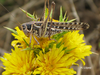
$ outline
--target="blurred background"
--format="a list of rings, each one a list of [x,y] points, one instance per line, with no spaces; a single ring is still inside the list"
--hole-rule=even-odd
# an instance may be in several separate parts
[[[80,66],[71,66],[77,71],[77,75],[100,75],[100,0],[50,0],[50,5],[52,1],[54,1],[56,5],[55,4],[55,9],[53,18],[58,20],[60,11],[60,7],[61,5],[63,9],[63,13],[65,13],[67,10],[67,15],[69,19],[76,19],[77,22],[85,22],[89,23],[90,27],[90,28],[81,32],[82,33],[84,33],[84,38],[86,42],[86,44],[92,45],[92,52],[95,52],[90,56],[85,58],[86,65],[84,66],[82,66],[82,62],[79,61]],[[11,42],[14,38],[9,30],[8,30],[3,27],[9,27],[14,29],[17,25],[18,26],[20,27],[22,23],[28,22],[32,20],[31,19],[27,17],[25,13],[22,12],[19,8],[19,7],[23,9],[32,14],[35,13],[39,18],[43,17],[44,3],[45,0],[0,0],[0,32],[0,56],[3,56],[4,52],[8,52],[7,53],[11,52]],[[3,70],[4,69],[0,68],[0,75],[2,75],[1,74]],[[0,66],[2,66],[2,62],[0,60]]]

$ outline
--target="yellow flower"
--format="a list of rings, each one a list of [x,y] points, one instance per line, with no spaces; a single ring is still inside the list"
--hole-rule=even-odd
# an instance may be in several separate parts
[[[61,33],[63,32],[54,35],[54,37],[52,36],[51,35],[50,39],[47,37],[37,37],[34,33],[34,38],[33,35],[28,37],[24,34],[24,32],[17,27],[15,28],[16,32],[11,34],[15,37],[16,40],[12,41],[11,45],[16,49],[14,51],[12,48],[12,52],[11,54],[7,53],[4,54],[3,58],[0,59],[5,67],[2,67],[6,70],[1,74],[4,75],[37,75],[37,74],[42,75],[72,75],[77,73],[71,68],[70,67],[74,64],[76,64],[76,61],[81,60],[85,66],[85,62],[81,59],[83,59],[86,57],[84,56],[88,56],[93,53],[89,50],[91,50],[91,46],[85,44],[83,39],[84,35],[82,33],[81,36],[78,32],[80,31],[72,31]],[[68,18],[66,18],[66,12],[63,18],[62,9],[63,8],[60,8],[60,12],[59,21],[54,19],[52,19],[53,22],[67,22]],[[37,20],[37,18],[34,14],[32,15],[23,10],[21,11],[23,11],[29,16]],[[48,8],[45,9],[44,20],[48,17]],[[51,21],[52,13],[52,11],[51,9],[50,15],[50,19],[47,20],[50,21]],[[74,20],[71,20],[68,22],[72,22]],[[12,31],[14,30],[9,29]],[[54,40],[49,40],[52,39]],[[17,31],[17,35],[16,33]]]
[[[57,20],[53,19],[53,22],[60,22]]]
[[[54,44],[53,48],[48,52],[45,54],[44,55],[41,51],[37,57],[38,58],[37,62],[38,64],[38,68],[35,69],[33,73],[34,74],[49,75],[72,75],[76,73],[74,70],[69,68],[71,66],[69,65],[73,65],[71,64],[77,60],[74,60],[74,58],[69,58],[73,56],[73,54],[66,54],[65,56],[64,51],[62,51],[64,47],[65,46],[61,45],[60,48],[56,48],[56,44]]]
[[[25,48],[27,46],[27,44],[29,44],[30,38],[25,35],[24,32],[20,30],[18,27],[15,28],[17,32],[18,35],[17,35],[13,33],[12,34],[15,37],[15,39],[17,39],[17,40],[13,40],[11,44],[12,46],[17,46],[17,43],[20,43],[21,44],[20,47]],[[25,43],[26,40],[26,43]],[[28,43],[26,44],[26,43]]]
[[[73,58],[74,57],[77,58],[81,60],[82,60],[83,57],[83,60],[85,56],[88,56],[93,53],[90,51],[92,46],[91,45],[87,45],[85,44],[83,39],[84,35],[82,34],[77,33],[80,31],[69,31],[69,32],[65,34],[63,38],[60,38],[60,43],[61,41],[63,45],[64,43],[64,47],[67,47],[67,50],[65,50],[69,52],[67,53],[74,54]],[[84,65],[86,64],[84,63],[86,62],[82,61]]]
[[[17,39],[17,40],[13,40],[11,44],[12,46],[19,46],[22,47],[24,49],[27,48],[27,46],[29,46],[29,43],[31,48],[34,48],[34,47],[40,47],[40,48],[44,48],[47,47],[49,44],[50,43],[53,42],[53,40],[51,40],[48,37],[37,37],[37,36],[35,36],[36,39],[33,38],[33,35],[32,38],[26,36],[22,30],[19,29],[18,27],[15,28],[18,34],[17,36],[16,34],[13,33],[12,34],[15,37],[15,39]],[[17,43],[20,43],[21,45],[17,45]],[[30,39],[31,39],[31,43],[30,43]],[[37,43],[38,40],[38,43]],[[26,44],[26,43],[28,43]],[[38,44],[39,43],[39,44]],[[27,45],[28,44],[28,45]]]
[[[83,37],[85,35],[81,34],[81,36],[78,32],[80,31],[69,31],[69,32],[65,34],[62,41],[64,43],[64,47],[65,46],[69,49],[71,49],[77,47],[84,42]]]
[[[38,43],[39,42],[40,47],[44,49],[44,48],[49,46],[50,43],[54,41],[55,40],[51,40],[47,37],[39,37],[40,38],[37,38]]]
[[[3,64],[5,67],[2,67],[6,70],[1,74],[4,75],[31,75],[34,69],[37,67],[36,62],[34,56],[34,54],[32,50],[28,51],[21,51],[21,49],[17,47],[16,46],[14,51],[13,49],[11,54],[7,53],[4,54],[3,58],[1,58],[1,62],[2,60]]]
[[[18,34],[19,35],[17,35],[13,33],[12,34],[15,38],[17,40],[13,40],[11,44],[13,46],[19,46],[23,48],[23,49],[27,47],[28,46],[32,47],[30,48],[35,48],[32,46],[36,46],[39,47],[37,41],[33,38],[33,34],[32,37],[32,38],[29,37],[31,36],[27,37],[24,33],[24,32],[17,27],[15,28]],[[18,43],[22,44],[20,45],[16,44]],[[39,38],[37,37],[34,35],[35,38]],[[30,38],[31,40],[31,41],[30,43]]]

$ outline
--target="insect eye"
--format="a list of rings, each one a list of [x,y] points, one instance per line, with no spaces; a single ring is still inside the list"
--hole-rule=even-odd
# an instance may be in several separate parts
[[[26,26],[24,25],[22,25],[23,30],[25,30]]]
[[[27,30],[31,30],[31,24],[26,24],[27,28]]]

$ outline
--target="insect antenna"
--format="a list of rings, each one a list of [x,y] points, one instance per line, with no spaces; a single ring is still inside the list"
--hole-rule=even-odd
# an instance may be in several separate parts
[[[52,11],[51,18],[50,22],[51,20],[51,22],[49,30],[49,38],[50,40],[51,30],[52,24],[52,20],[54,12],[55,6],[55,2],[53,1],[51,5],[51,8],[49,13],[51,13]]]

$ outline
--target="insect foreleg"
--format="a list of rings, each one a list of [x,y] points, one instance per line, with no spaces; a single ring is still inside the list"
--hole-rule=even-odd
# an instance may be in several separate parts
[[[34,39],[37,43],[38,45],[39,43],[35,37],[33,31],[33,26],[34,24],[31,25],[30,35],[30,39],[29,46],[31,45],[32,36],[32,34]]]

